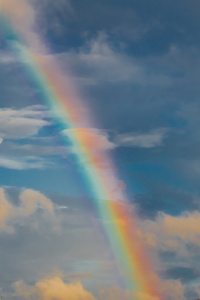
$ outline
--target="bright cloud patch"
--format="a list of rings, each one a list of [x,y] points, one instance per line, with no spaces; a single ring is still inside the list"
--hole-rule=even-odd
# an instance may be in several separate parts
[[[37,134],[42,127],[50,125],[50,123],[43,119],[46,117],[46,113],[43,106],[35,106],[27,107],[19,110],[11,109],[0,109],[0,137],[2,142],[2,139],[19,139],[28,138]]]
[[[38,169],[42,169],[46,167],[52,165],[38,155],[46,155],[57,154],[59,151],[54,147],[47,144],[42,145],[34,143],[34,138],[39,137],[39,130],[46,126],[50,126],[51,124],[48,120],[49,116],[44,106],[38,105],[26,107],[25,108],[17,109],[8,108],[0,109],[0,154],[1,152],[0,161],[0,167],[17,170]],[[21,139],[30,139],[29,143],[21,144]],[[41,143],[46,140],[44,136]]]
[[[83,286],[80,282],[74,283],[65,283],[61,277],[56,276],[54,277],[49,277],[45,278],[38,282],[33,286],[27,286],[23,281],[19,281],[15,283],[16,292],[18,296],[23,297],[24,299],[47,300],[64,300],[68,299],[73,300],[120,300],[133,300],[131,299],[140,300],[159,300],[160,298],[148,295],[144,292],[136,292],[124,291],[117,286],[106,287],[99,290],[97,298],[93,296],[90,292],[86,291]],[[171,280],[167,281],[161,282],[160,288],[166,300],[185,300],[184,292],[184,288],[179,280]]]
[[[76,136],[81,139],[87,144],[89,144],[90,149],[97,150],[104,150],[111,149],[115,147],[115,145],[108,140],[108,136],[107,133],[97,129],[93,128],[74,128],[76,129],[65,130],[63,133],[70,137],[72,136]]]
[[[28,286],[21,281],[17,282],[15,285],[17,294],[25,299],[56,300],[64,300],[68,299],[73,300],[95,300],[95,297],[89,292],[85,290],[80,282],[74,283],[66,283],[59,277],[52,277],[54,278],[50,278],[44,279],[36,283],[34,287]]]
[[[144,229],[143,233],[147,244],[152,247],[160,250],[167,251],[171,251],[176,252],[179,256],[183,255],[184,256],[188,254],[187,245],[194,245],[200,248],[200,226],[199,228],[200,220],[200,212],[196,211],[191,213],[186,212],[179,216],[173,216],[163,213],[158,214],[155,221],[148,220],[144,222]]]
[[[115,141],[118,146],[132,147],[147,148],[152,148],[157,146],[161,146],[163,142],[163,140],[166,134],[167,130],[166,128],[160,128],[152,130],[150,132],[146,133],[135,133],[125,134],[121,134],[116,137]]]
[[[115,148],[115,144],[109,141],[108,134],[104,131],[94,128],[76,128],[72,129],[68,129],[63,131],[62,133],[70,138],[74,138],[74,137],[81,141],[82,143],[87,145],[90,149],[94,151],[98,151],[107,150]]]
[[[0,157],[0,167],[1,167],[9,169],[19,170],[36,169],[43,169],[49,165],[47,162],[39,157],[22,157],[16,158],[10,157],[6,157],[2,156],[4,157]]]
[[[7,198],[3,189],[0,189],[0,231],[4,231],[13,232],[14,230],[14,225],[20,220],[33,214],[39,208],[40,208],[44,211],[46,211],[51,214],[53,213],[54,209],[53,210],[53,205],[50,199],[49,199],[42,194],[36,191],[32,190],[25,190],[21,193],[20,198],[20,205],[18,206],[14,206]]]

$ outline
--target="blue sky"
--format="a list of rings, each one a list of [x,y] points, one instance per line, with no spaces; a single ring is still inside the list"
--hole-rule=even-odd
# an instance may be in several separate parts
[[[162,280],[166,300],[183,300],[200,296],[199,250],[200,198],[199,178],[200,174],[200,135],[199,131],[200,95],[200,36],[199,1],[195,0],[139,0],[95,0],[55,0],[40,0],[20,1],[22,16],[19,26],[21,31],[32,22],[35,36],[40,38],[48,49],[48,54],[55,58],[76,88],[79,98],[88,108],[94,120],[105,151],[109,151],[118,170],[121,179],[125,184],[128,197],[140,216],[141,230],[147,247],[157,262],[156,269]],[[116,273],[114,260],[101,229],[100,221],[90,205],[91,195],[84,183],[80,168],[74,160],[73,151],[69,145],[63,144],[58,127],[53,121],[50,110],[41,101],[41,91],[35,87],[28,75],[23,62],[19,60],[9,47],[9,38],[5,33],[4,28],[0,28],[0,173],[2,193],[0,203],[2,211],[5,203],[14,212],[3,219],[0,212],[0,248],[2,268],[0,298],[5,299],[20,299],[25,296],[16,291],[13,284],[21,280],[27,285],[33,286],[38,281],[50,274],[55,277],[58,271],[62,271],[66,283],[75,277],[83,285],[86,295],[84,299],[89,300],[87,292],[92,294],[95,299],[102,300],[98,291],[99,287],[108,288],[119,287],[124,298],[120,272]],[[38,204],[30,213],[22,212],[21,194],[31,190]],[[53,219],[42,203],[43,196],[53,203],[54,211]],[[23,12],[23,5],[29,6],[30,20]],[[17,0],[9,0],[7,5],[13,8],[17,5]],[[4,10],[5,0],[0,0],[0,11]],[[106,299],[112,300],[111,291],[107,290]],[[93,221],[96,225],[92,229]]]

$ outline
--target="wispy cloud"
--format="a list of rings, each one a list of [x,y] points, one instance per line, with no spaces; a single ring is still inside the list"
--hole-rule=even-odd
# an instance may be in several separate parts
[[[36,169],[43,169],[50,166],[53,166],[53,163],[50,162],[45,160],[42,158],[34,156],[20,157],[12,157],[0,156],[0,167],[6,168],[9,169],[19,170]]]
[[[90,144],[90,149],[93,151],[98,151],[109,150],[114,149],[118,147],[129,147],[148,148],[152,148],[162,146],[164,140],[167,135],[168,129],[166,128],[157,128],[152,130],[148,132],[134,132],[122,134],[116,134],[113,139],[110,138],[109,133],[105,130],[101,130],[94,128],[75,128],[73,129],[65,130],[61,133],[70,138],[70,137],[75,135],[80,137],[85,142]],[[73,152],[73,147],[72,150]]]
[[[42,169],[53,164],[49,162],[39,156],[44,155],[58,154],[59,150],[54,147],[53,142],[51,145],[41,142],[39,146],[30,139],[38,136],[39,132],[43,127],[52,125],[49,119],[49,114],[44,106],[40,105],[35,105],[19,109],[9,108],[0,109],[0,154],[0,166],[5,168],[18,170],[33,169]],[[24,144],[20,144],[20,140],[27,139],[29,140]],[[43,140],[46,141],[44,137]]]
[[[19,110],[7,108],[3,109],[0,109],[0,139],[12,139],[16,140],[17,139],[28,138],[37,134],[42,127],[51,125],[49,121],[45,120],[45,117],[47,117],[47,113],[43,106],[39,106],[35,105],[37,106],[33,106],[20,109]]]
[[[165,128],[157,128],[145,133],[135,133],[121,134],[117,135],[114,141],[115,141],[116,145],[120,146],[129,147],[130,147],[151,148],[159,146],[162,146],[164,138],[166,137],[167,129]]]
[[[168,86],[172,84],[171,78],[165,74],[158,74],[151,68],[147,66],[152,64],[151,60],[146,64],[124,53],[123,46],[121,50],[113,45],[110,36],[101,30],[96,37],[91,39],[86,36],[86,40],[85,44],[75,51],[70,51],[56,55],[57,59],[62,62],[62,65],[72,69],[72,75],[74,75],[76,80],[81,84],[96,85],[103,82],[116,83],[130,82],[144,86],[152,85],[161,86]]]
[[[106,131],[95,128],[76,128],[72,129],[69,129],[62,131],[62,134],[69,137],[70,138],[74,136],[75,136],[81,139],[83,142],[88,144],[90,148],[91,151],[100,151],[112,149],[116,147],[114,143],[109,140],[109,137],[107,132]]]
[[[45,137],[37,139],[31,139],[25,144],[19,144],[14,141],[5,141],[1,144],[0,148],[0,152],[2,157],[8,157],[12,158],[23,159],[22,156],[27,157],[26,159],[28,159],[32,157],[41,156],[48,156],[59,155],[63,154],[62,148],[63,150],[63,148],[58,145],[55,145],[55,140],[52,138],[49,139]],[[65,152],[66,155],[67,150],[65,147],[66,151]]]

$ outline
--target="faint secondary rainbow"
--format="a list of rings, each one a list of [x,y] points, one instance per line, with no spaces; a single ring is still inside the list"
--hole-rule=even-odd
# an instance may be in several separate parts
[[[1,16],[1,23],[5,29],[5,33],[10,39],[9,43],[13,51],[19,58],[23,62],[29,77],[35,87],[39,89],[43,103],[54,113],[54,119],[59,126],[65,144],[71,143],[76,154],[76,158],[82,170],[83,176],[93,194],[94,205],[101,219],[106,234],[116,258],[123,268],[125,281],[128,289],[143,295],[143,299],[160,300],[161,296],[158,290],[159,281],[154,273],[141,239],[138,234],[139,230],[138,223],[136,216],[130,212],[130,206],[125,194],[121,188],[117,173],[108,154],[104,151],[98,149],[100,142],[98,134],[94,133],[94,127],[84,111],[82,104],[65,85],[62,72],[53,58],[36,54],[23,44],[22,39],[14,30],[5,18]],[[133,299],[137,300],[135,295]]]

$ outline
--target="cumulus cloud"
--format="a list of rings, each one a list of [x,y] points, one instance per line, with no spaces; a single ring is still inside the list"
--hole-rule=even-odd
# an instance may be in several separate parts
[[[0,231],[4,231],[13,232],[14,230],[14,225],[18,223],[21,219],[29,216],[33,214],[37,211],[38,208],[40,208],[44,211],[46,211],[51,214],[53,214],[54,210],[52,201],[42,194],[34,190],[28,189],[24,190],[20,195],[20,204],[19,206],[15,206],[8,200],[6,195],[3,189],[0,189]]]
[[[38,206],[38,204],[45,210],[49,211],[49,212],[53,213],[53,205],[50,199],[47,198],[47,197],[40,193],[36,191],[29,189],[21,193],[20,197],[21,205],[20,209],[20,213],[26,216],[28,216],[35,212]]]
[[[166,300],[186,300],[185,295],[185,288],[181,282],[180,280],[168,280],[163,283],[162,288],[164,295],[166,295]]]
[[[64,300],[68,299],[73,300],[95,300],[95,298],[90,292],[86,291],[80,282],[74,283],[65,283],[62,278],[58,277],[54,277],[52,278],[45,278],[35,284],[35,286],[28,286],[22,281],[16,282],[15,284],[17,295],[26,299],[55,300]]]
[[[158,250],[175,252],[179,256],[191,255],[191,248],[190,251],[187,248],[188,245],[192,245],[200,247],[200,230],[199,226],[200,220],[200,212],[196,211],[192,212],[185,212],[178,216],[173,216],[163,213],[159,213],[154,221],[150,220],[146,220],[143,224],[143,235],[146,242],[149,246],[154,248]]]
[[[20,109],[19,110],[7,108],[3,109],[0,109],[0,136],[1,140],[4,139],[17,139],[28,138],[37,134],[42,127],[50,125],[50,122],[43,119],[48,115],[45,111],[43,106],[39,106],[35,105],[37,106],[33,106]]]
[[[86,291],[80,282],[72,283],[68,283],[64,282],[62,277],[58,276],[53,276],[42,279],[33,286],[27,286],[23,281],[19,281],[15,283],[15,287],[17,295],[26,299],[54,300],[52,299],[61,300],[69,299],[72,300],[112,300],[130,300],[134,299],[141,300],[159,300],[160,298],[156,296],[152,296],[147,293],[143,292],[131,292],[127,290],[123,290],[117,286],[113,286],[101,288],[98,293],[97,298],[93,296],[90,292]],[[169,280],[161,282],[160,288],[166,300],[185,300],[184,292],[184,288],[179,280]]]
[[[161,146],[166,135],[167,129],[165,128],[158,128],[156,129],[149,131],[151,132],[143,133],[136,133],[122,134],[118,135],[115,139],[115,143],[119,146],[130,147],[151,148]]]

